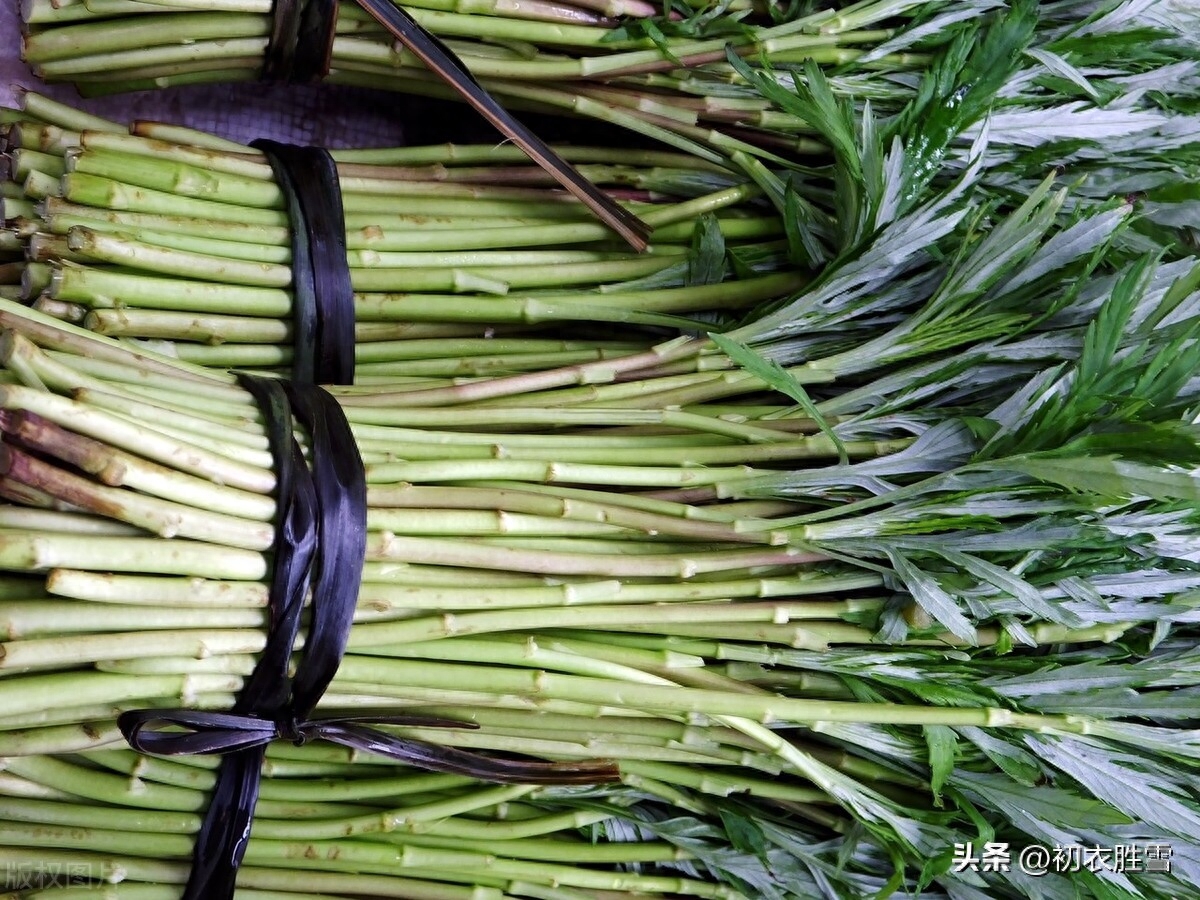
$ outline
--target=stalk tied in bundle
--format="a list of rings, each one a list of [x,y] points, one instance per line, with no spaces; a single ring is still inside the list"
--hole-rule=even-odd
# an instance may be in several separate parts
[[[390,0],[358,0],[360,6],[486,119],[590,209],[598,218],[638,251],[646,249],[651,228],[617,204],[583,176],[491,96],[446,45]],[[263,59],[262,78],[304,83],[323,80],[329,72],[338,17],[338,4],[332,0],[273,0],[270,36]]]
[[[245,375],[239,379],[263,409],[278,480],[277,544],[269,592],[269,631],[264,649],[230,713],[170,709],[128,710],[117,721],[129,745],[141,753],[168,754],[224,753],[213,795],[197,839],[184,900],[233,897],[237,870],[247,846],[267,744],[281,738],[301,745],[312,739],[324,739],[357,750],[379,754],[427,769],[507,783],[587,784],[619,779],[617,766],[603,762],[560,763],[508,760],[402,738],[367,727],[365,723],[475,729],[473,724],[438,718],[385,713],[373,715],[310,715],[338,670],[349,638],[366,551],[366,485],[363,464],[344,414],[330,394],[320,387]],[[311,586],[310,628],[294,675],[289,676],[290,660]],[[311,470],[293,433],[293,414],[309,435]]]
[[[356,0],[359,4],[390,33],[435,73],[450,84],[462,98],[590,209],[597,217],[636,250],[646,250],[651,229],[641,220],[617,204],[584,178],[550,147],[504,109],[479,83],[468,69],[444,43],[421,26],[408,14],[389,0]]]

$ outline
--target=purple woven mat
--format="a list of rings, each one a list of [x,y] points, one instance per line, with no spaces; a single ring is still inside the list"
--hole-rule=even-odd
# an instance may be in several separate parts
[[[141,118],[191,126],[244,142],[260,137],[334,147],[399,145],[405,141],[401,122],[404,103],[398,97],[384,105],[377,94],[332,87],[300,87],[253,84],[195,86],[152,92],[144,92],[82,101],[71,86],[40,84],[20,58],[20,23],[17,11],[18,0],[0,0],[0,106],[14,106],[14,87],[26,87],[120,122]]]

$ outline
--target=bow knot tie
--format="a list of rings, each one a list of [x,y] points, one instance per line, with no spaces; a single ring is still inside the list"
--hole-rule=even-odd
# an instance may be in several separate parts
[[[288,740],[299,746],[320,738],[354,750],[373,753],[427,769],[503,783],[590,784],[619,779],[619,769],[607,761],[551,762],[498,757],[404,737],[369,726],[385,725],[429,728],[472,729],[479,727],[470,722],[386,711],[355,715],[330,714],[300,719],[290,710],[274,720],[251,714],[212,712],[183,709],[156,710],[146,709],[122,713],[117,722],[131,747],[140,752],[161,755],[221,754],[265,746],[275,740]]]
[[[289,741],[297,747],[302,746],[308,742],[304,729],[304,724],[290,710],[286,716],[275,720],[275,730],[277,739]]]
[[[299,719],[290,708],[273,720],[258,715],[177,709],[158,710],[148,709],[125,712],[118,718],[118,724],[131,747],[140,752],[161,755],[222,754],[285,739],[299,747],[319,737],[353,747],[365,735],[369,735],[373,743],[404,742],[394,735],[364,727],[368,723],[412,726],[473,729],[478,727],[472,723],[439,718],[407,715],[387,711],[372,715],[330,715]],[[360,726],[347,731],[337,726],[348,724]]]
[[[263,652],[243,685],[232,712],[142,709],[122,713],[117,722],[133,750],[160,755],[224,754],[209,807],[198,833],[183,900],[230,900],[249,837],[267,745],[283,738],[299,745],[321,738],[355,750],[381,755],[416,767],[504,783],[590,784],[620,779],[616,765],[604,762],[557,763],[495,757],[403,737],[368,725],[475,728],[471,723],[403,714],[311,715],[337,671],[350,634],[366,548],[366,478],[350,426],[333,397],[319,387],[242,374],[239,381],[255,397],[263,413],[277,479],[277,534],[269,593],[270,624]],[[292,677],[288,668],[311,587],[312,602],[304,652]],[[308,431],[309,460],[294,437],[293,417]]]

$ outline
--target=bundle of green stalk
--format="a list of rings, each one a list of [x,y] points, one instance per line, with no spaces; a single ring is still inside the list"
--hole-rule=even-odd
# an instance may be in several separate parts
[[[1188,142],[1181,113],[1195,113],[1197,13],[1187,5],[1164,0],[1068,0],[1051,4],[998,4],[990,0],[862,0],[858,3],[692,2],[647,5],[639,0],[448,3],[440,0],[403,4],[420,23],[450,44],[486,89],[510,109],[590,116],[716,162],[732,162],[753,171],[755,158],[796,169],[798,159],[818,165],[829,138],[796,103],[791,89],[807,80],[806,65],[824,69],[836,97],[891,115],[922,95],[922,76],[944,52],[971,46],[989,19],[1011,5],[1027,20],[1024,37],[977,69],[965,106],[1002,88],[1006,110],[995,124],[992,165],[1006,170],[1016,157],[1037,154],[1049,165],[1070,160],[1093,167],[1098,179],[1139,181],[1136,172],[1113,173],[1091,149],[1092,142],[1105,142],[1107,161],[1131,148],[1176,152]],[[26,0],[24,56],[45,80],[74,82],[84,94],[258,78],[270,20],[269,0],[74,1]],[[353,3],[342,3],[329,81],[453,98],[455,93],[406,51],[397,50],[378,26]]]
[[[682,338],[612,359],[490,378],[411,377],[335,390],[368,468],[368,555],[349,652],[324,702],[329,708],[404,708],[478,724],[479,729],[397,729],[436,744],[560,760],[611,758],[622,770],[619,787],[518,789],[443,782],[323,745],[275,748],[252,837],[242,889],[351,896],[592,898],[657,895],[771,898],[933,896],[964,898],[1183,897],[1199,879],[1197,779],[1197,441],[1200,273],[1185,227],[1147,221],[1124,194],[1097,203],[1095,179],[1068,191],[1041,177],[1018,199],[996,191],[990,128],[960,90],[973,70],[948,56],[928,74],[929,93],[889,125],[835,104],[813,120],[836,141],[837,221],[808,218],[795,192],[784,224],[791,254],[827,259],[794,297],[759,308],[712,340]],[[92,895],[178,897],[212,761],[139,759],[122,748],[114,713],[145,706],[227,709],[261,646],[274,517],[273,474],[258,411],[228,375],[130,348],[6,302],[3,306],[3,567],[13,574],[3,599],[1,845],[9,873],[41,873],[47,885],[71,861],[121,885],[90,887]],[[955,869],[954,844],[1098,847],[1172,845],[1171,873],[1082,869],[1047,875]],[[1143,147],[1137,177],[1159,184],[1182,181],[1174,160]],[[800,99],[816,104],[825,83],[818,72]],[[947,150],[970,137],[962,160]],[[327,775],[319,791],[298,781]]]
[[[1177,249],[1134,252],[1126,199],[1062,212],[1067,197],[1047,180],[1011,215],[996,215],[974,165],[950,189],[913,191],[888,184],[898,201],[811,286],[712,339],[679,339],[618,359],[451,384],[434,378],[333,389],[367,467],[367,559],[347,655],[322,704],[330,708],[405,708],[481,727],[396,729],[434,744],[558,760],[613,759],[621,785],[519,790],[425,781],[324,745],[276,750],[263,809],[249,841],[247,890],[359,896],[464,896],[385,879],[447,881],[504,896],[607,900],[617,894],[721,897],[904,896],[919,885],[944,897],[1175,897],[1197,881],[1197,506],[1195,410],[1200,397],[1200,260]],[[226,710],[262,647],[276,486],[258,409],[230,375],[141,352],[9,302],[0,308],[4,495],[0,564],[7,572],[0,682],[3,857],[18,874],[80,859],[121,883],[116,896],[178,897],[211,762],[141,760],[123,749],[113,718],[119,709],[180,706]],[[1173,847],[1172,871],[978,872],[951,864],[955,843]],[[330,776],[335,787],[301,787],[303,775]],[[883,209],[868,179],[861,194],[867,209]],[[750,346],[795,365],[775,367]]]
[[[847,66],[852,79],[864,73],[900,74],[920,68],[926,56],[884,46],[925,17],[921,3],[869,2],[843,10],[742,0],[721,4],[673,4],[665,17],[663,5],[636,0],[539,0],[535,3],[448,3],[441,0],[421,0],[403,8],[454,51],[485,89],[510,109],[586,115],[683,147],[703,147],[715,159],[740,150],[806,153],[816,148],[803,122],[730,83],[734,72],[725,60],[725,43],[731,41],[749,58],[765,48],[781,64],[815,58],[831,68]],[[187,84],[255,80],[260,76],[272,21],[272,3],[255,0],[174,0],[170,6],[140,2],[55,3],[36,1],[24,4],[24,57],[41,79],[73,82],[87,95]],[[455,93],[352,1],[339,4],[330,81],[454,99]],[[857,66],[856,60],[883,48],[877,58]]]
[[[441,147],[338,152],[354,300],[359,379],[430,373],[444,375],[521,371],[622,355],[649,345],[643,335],[621,327],[688,323],[687,316],[719,312],[727,318],[763,301],[784,297],[803,282],[788,263],[781,219],[748,180],[683,154],[580,147],[563,151],[656,227],[649,253],[633,253],[514,147]],[[6,234],[22,241],[30,265],[7,266],[8,294],[104,334],[177,341],[178,356],[202,364],[263,368],[285,367],[291,362],[293,293],[288,213],[270,167],[258,151],[215,141],[206,135],[165,127],[164,139],[128,135],[121,128],[30,93],[8,129],[10,176],[5,203]],[[461,354],[449,371],[421,358],[440,353],[444,340],[458,340]],[[580,323],[612,323],[604,339],[592,337]],[[725,264],[724,255],[742,262],[736,272]]]
[[[1196,245],[1191,184],[1200,178],[1199,63],[1189,56],[1187,12],[1150,1],[1107,5],[1019,3],[987,15],[975,4],[903,4],[929,43],[926,73],[883,81],[892,92],[880,97],[874,80],[824,74],[811,57],[804,68],[773,59],[771,71],[739,68],[740,89],[800,120],[832,150],[823,166],[803,170],[776,170],[741,152],[732,156],[744,175],[702,157],[578,149],[570,153],[594,179],[615,180],[630,206],[658,227],[651,256],[632,258],[571,202],[539,188],[494,187],[496,178],[545,178],[511,149],[466,148],[453,160],[443,148],[337,152],[353,188],[376,189],[364,174],[402,167],[409,178],[437,179],[404,187],[420,197],[349,195],[349,202],[414,210],[413,214],[351,213],[350,247],[363,295],[358,309],[362,377],[431,374],[440,363],[410,358],[429,346],[407,341],[404,360],[392,357],[397,338],[478,338],[480,323],[528,332],[536,323],[540,340],[499,356],[496,342],[461,343],[463,359],[471,346],[484,354],[440,374],[481,375],[647,349],[642,325],[695,329],[695,317],[720,327],[766,299],[783,298],[896,216],[899,205],[968,178],[981,206],[1011,213],[1036,191],[1052,166],[1071,189],[1057,214],[1068,223],[1078,207],[1122,196],[1138,203],[1137,216],[1115,238],[1123,252],[1184,253]],[[285,366],[289,352],[286,228],[262,159],[245,147],[182,129],[146,123],[124,128],[29,96],[23,113],[9,113],[16,182],[4,185],[10,228],[1,236],[8,248],[24,247],[35,260],[22,287],[0,284],[0,291],[114,335],[186,339],[177,353],[196,363],[258,367]],[[415,270],[387,267],[440,262],[420,275],[436,296],[417,293]],[[606,322],[604,340],[584,340],[582,322]],[[3,271],[11,283],[25,271],[14,257]],[[474,217],[468,230],[453,218],[465,209]],[[870,3],[852,14],[883,13]]]

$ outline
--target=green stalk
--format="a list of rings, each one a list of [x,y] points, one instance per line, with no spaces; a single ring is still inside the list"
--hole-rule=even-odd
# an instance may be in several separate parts
[[[79,635],[9,641],[3,645],[5,655],[0,658],[0,669],[33,671],[60,668],[76,663],[88,663],[114,658],[136,658],[140,656],[174,655],[203,657],[215,655],[261,652],[265,640],[260,630],[206,630],[199,631],[157,632],[153,631]]]
[[[160,433],[94,408],[72,403],[60,397],[16,385],[0,385],[0,408],[28,411],[65,428],[142,456],[147,459],[197,476],[210,479],[247,491],[266,494],[274,487],[274,477],[269,470],[249,465],[166,437]]]
[[[684,466],[704,467],[727,466],[733,463],[750,465],[788,460],[810,460],[837,456],[839,450],[825,435],[815,435],[800,441],[774,444],[707,446],[692,444],[664,447],[589,449],[563,439],[558,445],[529,447],[497,440],[488,445],[444,443],[435,447],[423,441],[408,443],[398,434],[395,440],[387,442],[360,441],[361,449],[389,451],[415,462],[427,459],[442,461],[488,459],[497,456],[514,461],[540,461],[545,468],[561,459],[563,466],[595,464],[602,460],[616,467],[637,464],[666,467],[674,461]],[[910,446],[910,440],[849,442],[842,446],[852,459],[867,459],[888,455]],[[378,478],[387,478],[382,472],[390,470],[383,466],[372,468]],[[429,441],[437,441],[436,434]]]
[[[135,536],[139,531],[130,526],[112,522],[99,516],[95,517],[57,511],[6,506],[0,508],[0,530],[22,530],[116,536]],[[20,597],[38,596],[43,592],[35,585],[22,586]],[[18,596],[3,596],[4,600],[18,599]]]
[[[823,556],[791,547],[784,547],[760,550],[712,550],[696,553],[689,558],[671,552],[671,548],[653,545],[649,554],[631,554],[628,545],[616,545],[607,553],[585,552],[541,548],[529,549],[464,542],[460,544],[446,539],[394,536],[386,533],[368,538],[367,557],[369,561],[396,561],[490,569],[522,571],[554,575],[582,575],[616,577],[668,577],[689,578],[701,574],[747,570],[763,566],[789,566],[822,560]]]
[[[67,241],[32,232],[28,237],[31,259],[22,277],[25,297],[111,334],[225,343],[233,336],[236,347],[184,347],[180,355],[203,364],[278,368],[289,363],[287,319],[290,309],[290,275],[282,198],[262,161],[216,149],[172,148],[137,138],[105,140],[104,133],[80,132],[81,147],[68,151],[62,183],[37,192],[67,197],[46,204],[47,227]],[[579,205],[542,188],[470,185],[497,176],[517,183],[530,181],[523,169],[453,167],[433,170],[381,168],[348,162],[341,178],[348,219],[350,276],[359,293],[355,316],[362,323],[530,322],[585,319],[672,326],[689,325],[679,314],[753,305],[798,286],[797,276],[768,274],[777,263],[755,266],[761,276],[683,289],[691,265],[682,248],[663,246],[638,259],[595,242],[609,235],[593,223],[547,224],[584,215]],[[660,229],[654,240],[688,241],[693,218],[754,199],[756,188],[683,167],[643,169],[597,164],[586,172],[617,184],[703,195],[671,204],[631,203]],[[391,196],[412,196],[420,214],[460,208],[475,217],[534,211],[548,223],[518,230],[503,228],[381,230],[373,209],[391,211]],[[735,215],[721,218],[726,241],[779,232],[779,221]],[[363,376],[380,380],[462,372],[433,362],[416,366],[378,366]],[[517,247],[566,242],[595,244],[594,250],[517,251]],[[216,314],[205,328],[194,328],[181,312]],[[120,316],[118,304],[177,316]],[[506,369],[507,361],[495,360],[473,367],[482,376]],[[530,369],[571,360],[522,360]],[[412,304],[413,293],[448,292],[431,294],[427,305]],[[104,265],[43,265],[37,261],[108,263]],[[651,154],[654,162],[678,162],[678,155]],[[601,292],[565,292],[572,287],[601,286]],[[205,168],[216,160],[233,173]],[[451,247],[457,250],[424,257],[424,253]],[[251,318],[272,319],[256,327]],[[424,197],[436,193],[433,207]]]
[[[633,708],[663,713],[691,713],[752,718],[757,721],[836,722],[841,721],[872,722],[878,724],[906,724],[1026,728],[1082,733],[1087,727],[1086,721],[1070,717],[1023,714],[1000,708],[944,709],[891,704],[851,703],[725,693],[672,686],[622,684],[622,701]],[[460,688],[517,691],[527,696],[593,702],[611,702],[611,682],[601,679],[541,672],[519,672],[497,667],[479,667],[442,664],[435,673],[423,664],[396,660],[346,658],[341,674],[355,680],[401,681],[414,686],[431,686],[448,677]]]
[[[53,595],[102,603],[168,605],[172,607],[216,608],[261,608],[267,605],[267,589],[265,585],[238,581],[226,581],[210,578],[159,578],[151,576],[135,576],[101,575],[84,571],[59,568],[48,572],[45,581],[46,590]]]
[[[0,531],[0,567],[10,570],[38,572],[56,568],[72,568],[103,572],[116,571],[198,576],[257,581],[264,577],[268,568],[262,553],[193,541],[178,543],[165,552],[160,539],[95,536],[75,536]]]
[[[185,706],[194,695],[234,692],[241,687],[241,679],[227,675],[161,676],[129,676],[106,673],[91,673],[81,680],[76,673],[55,673],[12,678],[0,678],[0,693],[4,698],[6,711],[19,715],[56,706],[132,703],[174,696]],[[118,733],[113,725],[107,737],[98,734],[91,725],[74,729],[84,741],[80,746],[90,746],[98,742],[111,742]]]
[[[351,266],[351,283],[356,290],[370,292],[399,291],[456,291],[479,290],[479,283],[496,283],[489,293],[506,293],[511,289],[564,286],[626,280],[646,276],[663,270],[675,261],[672,255],[653,254],[644,258],[580,262],[545,268],[546,260],[514,260],[512,265],[465,265],[460,268],[450,259],[437,268],[388,268],[388,258],[376,258],[366,267]],[[263,287],[289,287],[292,280],[290,266],[215,257],[156,246],[74,227],[67,236],[70,249],[89,259],[155,273],[227,284]]]
[[[66,470],[50,465],[35,457],[5,446],[0,446],[0,469],[8,478],[36,488],[78,507],[95,511],[167,538],[180,537],[254,550],[266,550],[275,540],[274,528],[266,523],[257,523],[226,514],[206,513],[188,505],[150,497],[138,498],[130,492],[116,488],[95,485],[88,479],[76,476]]]
[[[265,619],[261,611],[254,609],[226,609],[222,611],[139,606],[126,607],[108,604],[96,609],[85,603],[43,600],[19,602],[7,601],[0,613],[0,633],[5,641],[24,640],[62,634],[80,634],[86,632],[195,629],[214,627],[221,629],[252,629],[264,627]]]
[[[239,884],[247,889],[250,900],[280,900],[273,896],[269,898],[256,897],[253,891],[276,889],[294,894],[324,896],[324,892],[363,894],[369,896],[410,898],[414,900],[509,900],[510,895],[496,888],[455,884],[387,875],[368,875],[353,873],[335,873],[243,866],[239,870]],[[119,876],[124,879],[117,885],[108,884],[100,890],[108,891],[134,888],[134,900],[176,900],[188,876],[187,864],[127,855],[127,849],[109,854],[77,850],[62,851],[47,848],[0,846],[0,860],[17,872],[73,872],[72,866],[87,865],[90,872]],[[71,888],[76,894],[81,888]]]
[[[192,814],[113,809],[103,809],[75,804],[0,799],[0,815],[12,821],[85,828],[102,828],[141,833],[193,834],[199,829],[200,817]],[[680,860],[689,858],[688,854],[665,843],[597,845],[513,837],[503,841],[506,854],[523,858],[559,861],[584,861],[594,864]],[[390,837],[411,845],[467,850],[479,848],[480,839],[403,833],[399,828],[414,830],[423,817],[421,809],[409,809],[406,814],[412,822],[403,822],[381,819],[382,829]],[[260,837],[286,837],[286,823],[269,822],[255,828]],[[371,833],[368,829],[345,822],[345,836]],[[573,813],[568,818],[571,824],[584,824],[588,817]],[[494,830],[488,833],[488,839],[498,839]],[[506,796],[514,792],[513,788],[505,788]],[[564,828],[555,821],[556,831]]]
[[[157,129],[154,137],[93,130],[81,135],[79,146],[88,149],[106,150],[177,161],[218,171],[263,178],[269,177],[269,168],[262,159],[260,151],[236,143],[229,147],[200,145],[197,137],[208,137],[204,132],[190,132],[173,136],[163,133],[161,123],[153,123]],[[514,145],[468,144],[360,149],[331,148],[331,153],[340,166],[375,166],[406,167],[411,171],[426,166],[431,175],[452,172],[467,166],[529,163],[526,154]],[[706,165],[686,155],[660,151],[594,146],[565,145],[556,149],[563,158],[573,163],[669,167],[724,173],[723,167]]]
[[[596,606],[559,610],[544,609],[504,610],[456,614],[449,622],[441,617],[411,618],[395,623],[370,623],[357,627],[349,643],[352,650],[361,651],[369,648],[405,644],[405,653],[417,652],[412,643],[495,632],[561,628],[609,630],[656,630],[663,627],[676,634],[668,626],[686,628],[695,623],[716,622],[720,629],[739,622],[781,623],[794,620],[824,620],[857,611],[876,608],[877,603],[833,603],[805,602],[793,604],[780,603],[700,604],[679,603],[640,609],[637,623],[628,623],[630,611],[626,606]],[[820,638],[840,641],[852,636],[862,642],[870,642],[870,632],[834,622],[815,621],[803,629]]]
[[[365,841],[279,841],[251,838],[247,851],[246,865],[282,870],[319,870],[380,875],[400,872],[420,877],[470,883],[480,876],[503,879],[519,878],[542,884],[558,884],[593,889],[665,892],[708,898],[733,898],[739,895],[727,888],[685,878],[610,873],[581,867],[509,860],[481,853],[409,847],[400,849]],[[132,837],[132,833],[99,828],[77,829],[54,826],[32,827],[10,824],[0,825],[0,846],[80,850],[103,854],[124,852]],[[190,856],[190,839],[184,835],[139,835],[138,846],[160,860]]]

